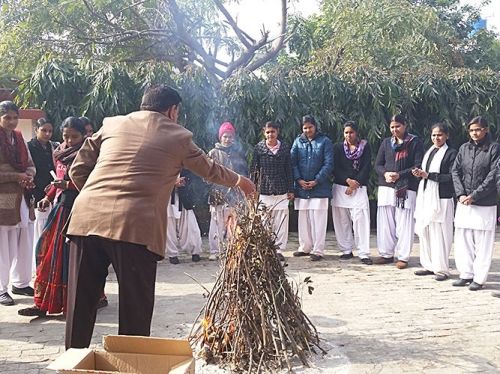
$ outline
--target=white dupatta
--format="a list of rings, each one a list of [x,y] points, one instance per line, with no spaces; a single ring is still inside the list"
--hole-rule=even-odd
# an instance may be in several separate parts
[[[439,197],[439,183],[429,179],[428,180],[424,191],[424,187],[425,179],[422,178],[419,184],[416,200],[415,219],[415,232],[421,237],[425,228],[432,222],[444,222],[446,211],[446,207]],[[439,173],[441,164],[448,147],[446,143],[438,149],[431,162],[428,173]],[[436,148],[433,145],[426,153],[423,159],[422,166],[425,167],[431,152]]]

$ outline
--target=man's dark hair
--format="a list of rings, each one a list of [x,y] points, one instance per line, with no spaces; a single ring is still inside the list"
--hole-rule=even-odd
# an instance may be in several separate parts
[[[153,85],[146,88],[144,93],[140,107],[141,110],[146,110],[158,112],[165,112],[171,107],[179,104],[182,100],[178,92],[174,89],[164,84],[158,85]]]

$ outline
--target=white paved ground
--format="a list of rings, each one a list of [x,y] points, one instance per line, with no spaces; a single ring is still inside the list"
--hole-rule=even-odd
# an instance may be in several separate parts
[[[328,351],[327,357],[313,357],[313,369],[297,368],[302,373],[486,373],[500,373],[500,299],[491,297],[491,290],[500,290],[500,237],[497,232],[496,248],[487,288],[477,292],[451,286],[451,281],[437,282],[430,277],[417,277],[412,274],[418,265],[418,245],[414,249],[409,269],[397,270],[393,265],[375,266],[363,266],[357,258],[346,262],[339,261],[332,233],[329,233],[326,261],[314,263],[304,259],[290,257],[297,246],[296,236],[292,234],[289,249],[285,254],[288,260],[288,272],[291,278],[300,282],[307,276],[311,276],[315,290],[312,296],[304,292],[303,301],[305,310],[319,330],[324,346]],[[64,350],[64,320],[63,316],[48,318],[32,318],[17,316],[17,310],[32,304],[29,297],[16,297],[17,304],[12,307],[0,307],[0,373],[48,373],[45,367]],[[160,264],[158,270],[157,292],[152,335],[163,337],[185,337],[204,302],[203,291],[186,273],[194,277],[209,288],[218,264],[205,260],[195,264],[186,255],[180,265]],[[112,273],[105,288],[111,305],[99,313],[93,340],[93,346],[99,346],[103,334],[117,333],[117,280]],[[199,366],[199,372],[216,372],[215,368]],[[371,253],[375,253],[374,240]]]

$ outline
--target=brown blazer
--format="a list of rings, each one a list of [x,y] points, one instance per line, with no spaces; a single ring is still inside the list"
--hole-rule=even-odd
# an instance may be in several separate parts
[[[188,169],[210,182],[230,186],[236,186],[238,174],[215,163],[199,148],[192,142],[192,133],[160,113],[149,111],[138,111],[125,116],[117,116],[104,119],[102,128],[90,138],[86,139],[70,169],[69,175],[76,187],[81,191],[74,203],[67,232],[68,236],[89,236],[94,235],[114,240],[146,245],[148,249],[163,258],[166,238],[166,207],[176,180],[182,168]]]

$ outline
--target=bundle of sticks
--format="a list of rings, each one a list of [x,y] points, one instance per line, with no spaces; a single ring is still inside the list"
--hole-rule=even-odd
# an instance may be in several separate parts
[[[215,362],[234,371],[258,372],[269,371],[286,368],[291,371],[294,359],[298,358],[304,366],[309,366],[309,355],[317,350],[324,352],[320,346],[317,330],[302,310],[298,294],[299,288],[291,285],[287,278],[283,267],[276,255],[276,237],[272,230],[269,211],[255,201],[239,207],[236,220],[232,230],[214,287],[208,294],[207,301],[197,320],[190,335],[191,342],[201,347],[201,355],[208,363]]]

